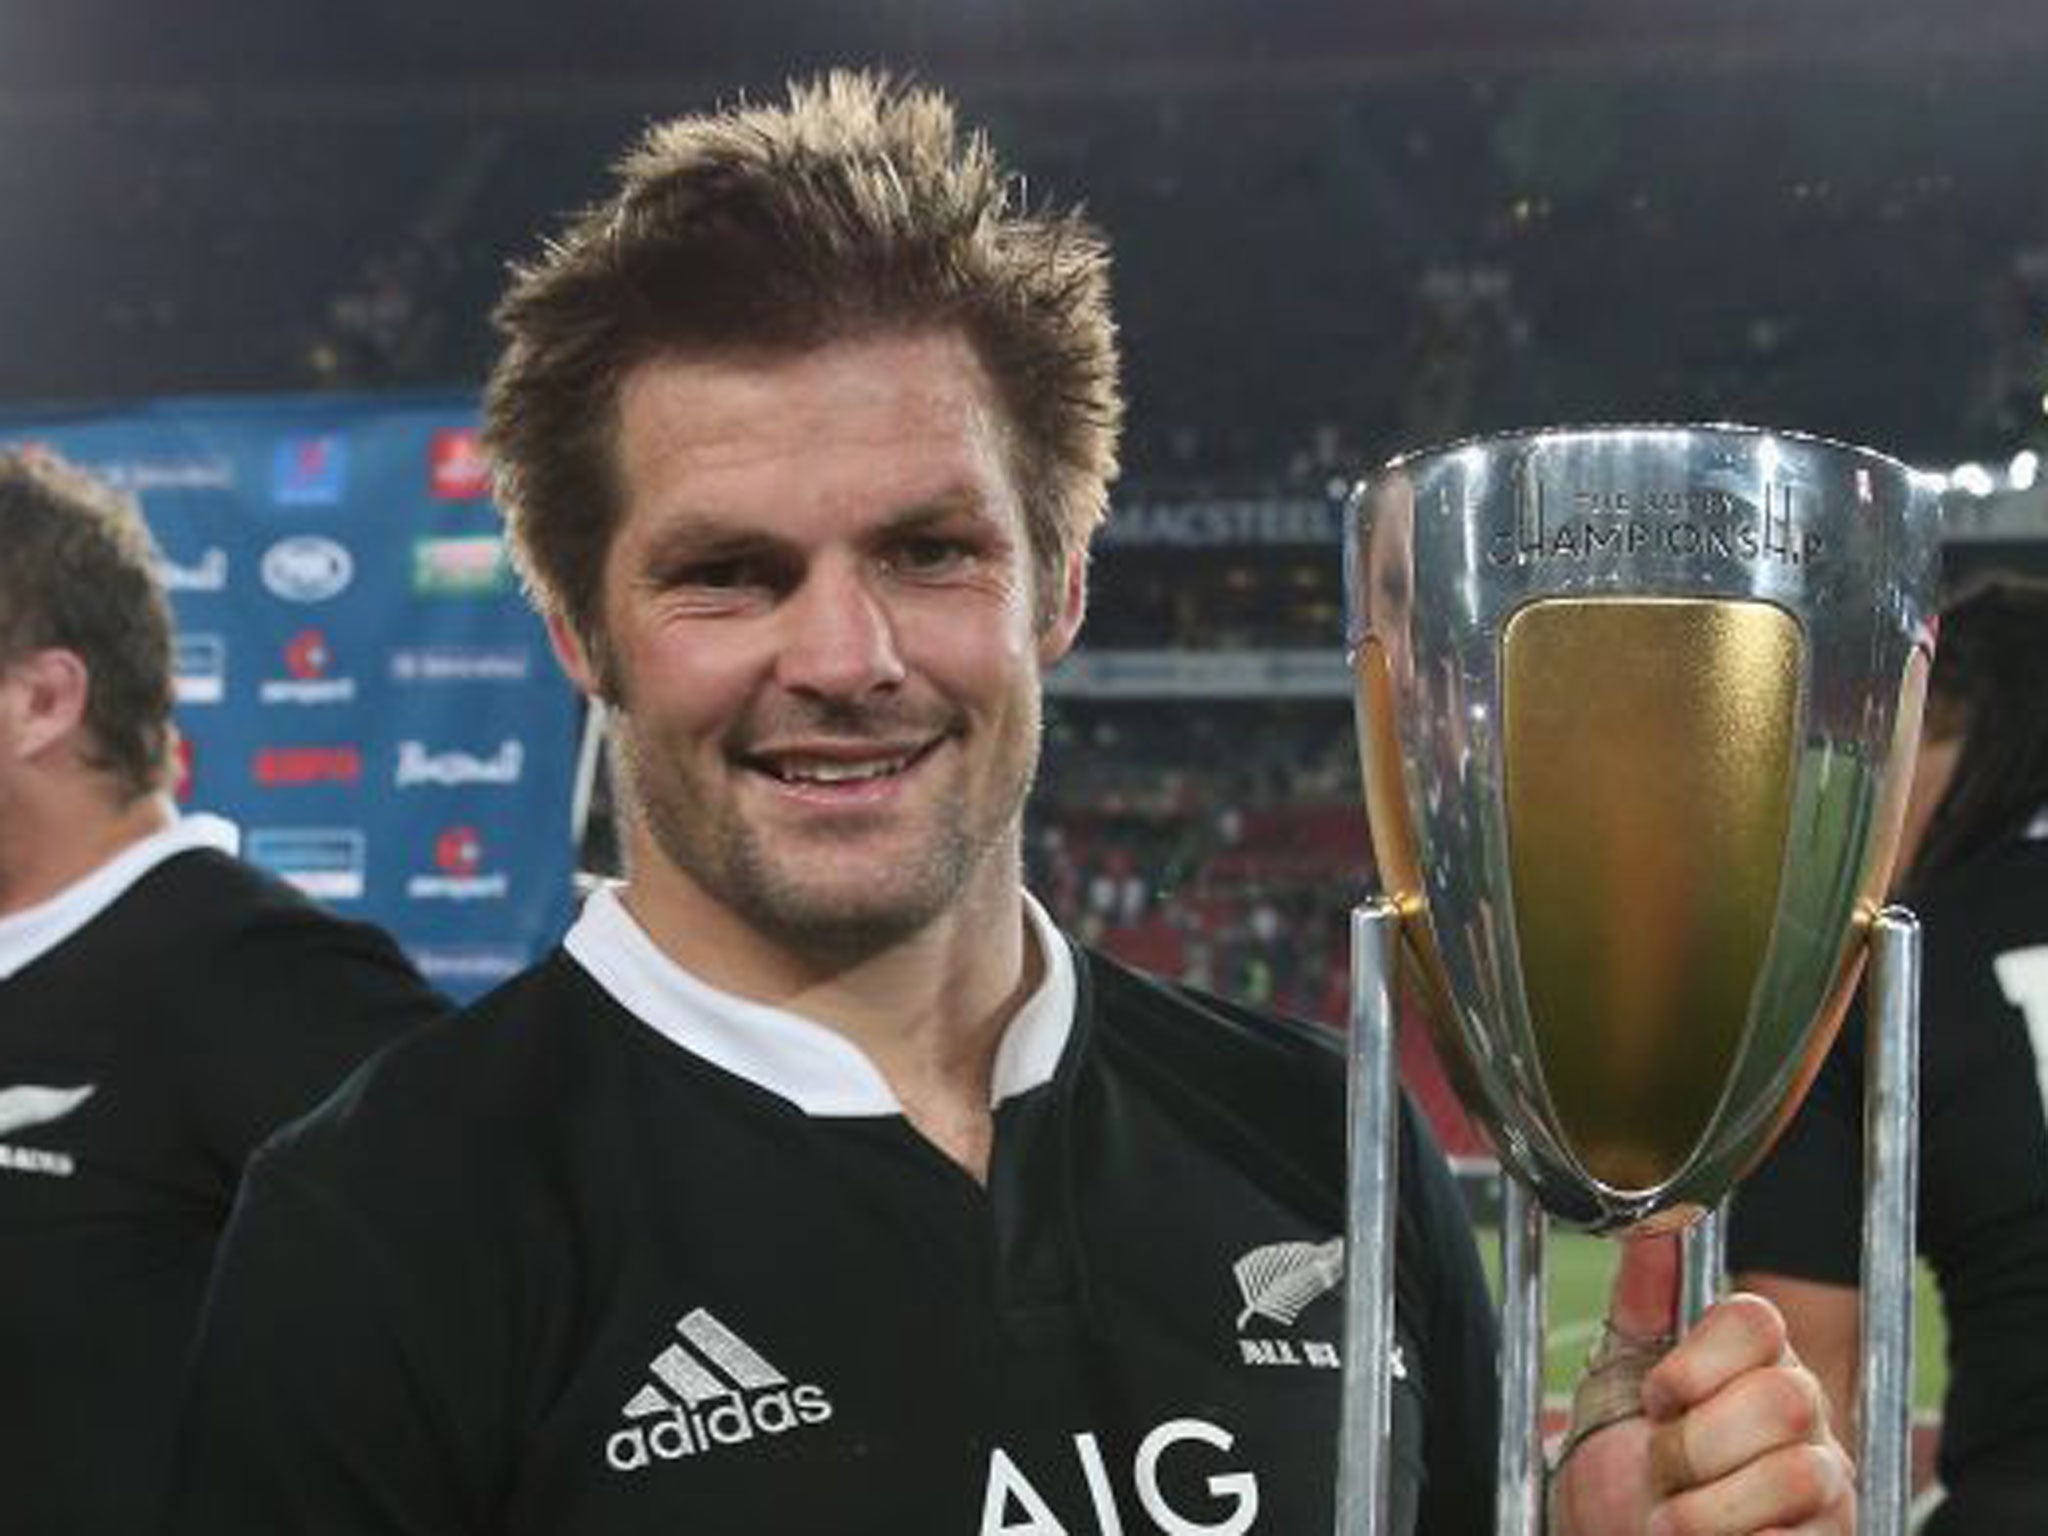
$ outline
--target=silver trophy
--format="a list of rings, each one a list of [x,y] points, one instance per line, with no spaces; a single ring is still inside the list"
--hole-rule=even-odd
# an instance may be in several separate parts
[[[1867,954],[1874,951],[1872,1097],[1880,1101],[1866,1177],[1866,1359],[1862,1530],[1892,1530],[1904,1507],[1913,1163],[1915,932],[1908,914],[1880,911],[1904,810],[1931,646],[1938,505],[1936,484],[1886,457],[1801,435],[1728,426],[1536,430],[1481,439],[1394,460],[1359,486],[1348,515],[1346,564],[1364,779],[1383,897],[1354,923],[1353,1225],[1349,1253],[1391,1255],[1391,977],[1396,949],[1422,992],[1448,1073],[1512,1176],[1506,1229],[1500,1531],[1533,1534],[1540,1524],[1543,1215],[1616,1234],[1685,1225],[1714,1210],[1786,1123],[1828,1047]],[[1373,1362],[1390,1325],[1389,1279],[1353,1265],[1339,1531],[1350,1536],[1379,1530],[1387,1384]],[[1718,1262],[1712,1236],[1689,1255],[1689,1307],[1703,1306]]]

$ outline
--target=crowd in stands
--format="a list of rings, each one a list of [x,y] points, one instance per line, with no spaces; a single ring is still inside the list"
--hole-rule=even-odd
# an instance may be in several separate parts
[[[2048,317],[2048,192],[2031,159],[2048,128],[2048,103],[2025,59],[1815,61],[1793,90],[1770,68],[1711,70],[1676,59],[1582,82],[1534,69],[1406,66],[1382,77],[1301,85],[1207,75],[1140,93],[1103,86],[1046,94],[995,79],[964,93],[967,108],[1015,147],[1033,194],[1082,200],[1113,237],[1132,404],[1125,468],[1136,479],[1227,492],[1312,491],[1394,451],[1468,432],[1548,420],[1737,417],[1824,431],[1940,462],[2015,450],[2041,424],[2039,334]],[[645,85],[567,99],[507,91],[466,103],[422,91],[127,98],[99,110],[17,107],[16,130],[0,141],[0,268],[23,296],[0,367],[0,401],[330,387],[475,386],[492,343],[486,314],[507,262],[533,254],[534,232],[598,194],[610,152],[650,116],[703,103],[649,99]]]
[[[1826,432],[1939,463],[2015,450],[2043,429],[2040,337],[2048,325],[2048,183],[2037,173],[2048,108],[2032,59],[1861,57],[1749,68],[1652,59],[1612,74],[1418,62],[1297,82],[1201,70],[1138,93],[1107,81],[1050,92],[992,76],[961,92],[1028,172],[1031,195],[1083,200],[1112,236],[1132,407],[1119,495],[1330,497],[1349,475],[1394,451],[1474,431],[1560,420],[1735,417]],[[0,364],[0,403],[322,388],[475,387],[493,345],[486,316],[507,262],[533,254],[535,230],[599,195],[611,151],[650,117],[706,103],[604,89],[440,100],[417,82],[404,90],[137,97],[97,109],[21,102],[0,145],[0,266],[18,298]],[[1369,876],[1348,698],[1275,701],[1060,699],[1049,729],[1067,736],[1034,806],[1031,877],[1078,931],[1138,963],[1334,1025],[1344,1016],[1346,915]],[[1118,549],[1105,541],[1088,647],[1332,649],[1343,641],[1335,547]]]
[[[1351,705],[1341,698],[1280,703],[1057,701],[1049,716],[1046,768],[1034,797],[1027,848],[1029,884],[1071,931],[1136,967],[1341,1030],[1349,1013],[1349,911],[1372,884],[1372,862],[1359,785]],[[1401,1000],[1401,1071],[1454,1156],[1481,1153],[1479,1138],[1454,1100],[1413,999]]]
[[[1192,701],[1155,704],[1062,702],[1049,726],[1051,771],[1038,789],[1030,850],[1032,885],[1079,934],[1131,963],[1243,999],[1337,1025],[1343,1020],[1347,912],[1368,880],[1370,858],[1356,776],[1348,701],[1320,700],[1290,707]]]

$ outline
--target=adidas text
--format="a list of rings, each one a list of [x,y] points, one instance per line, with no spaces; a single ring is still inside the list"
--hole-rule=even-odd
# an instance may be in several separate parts
[[[621,1429],[608,1438],[606,1449],[607,1462],[616,1470],[633,1473],[655,1460],[676,1461],[717,1447],[743,1444],[759,1435],[776,1436],[800,1425],[820,1424],[832,1418],[832,1407],[819,1386],[807,1384],[745,1398],[733,1397],[706,1409],[690,1409],[671,1403],[666,1413]]]
[[[697,1307],[674,1324],[674,1338],[647,1363],[648,1380],[621,1409],[627,1423],[606,1439],[606,1463],[616,1471],[634,1473],[658,1461],[670,1462],[828,1421],[834,1410],[822,1389],[814,1384],[792,1384],[781,1371],[704,1309]]]

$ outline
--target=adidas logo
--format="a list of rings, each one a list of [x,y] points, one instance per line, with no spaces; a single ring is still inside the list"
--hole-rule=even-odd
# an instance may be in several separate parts
[[[652,1378],[621,1410],[628,1423],[607,1438],[607,1463],[618,1472],[636,1472],[656,1460],[673,1461],[830,1420],[833,1409],[820,1386],[796,1385],[702,1307],[685,1315],[675,1326],[679,1341],[668,1345],[648,1363]]]

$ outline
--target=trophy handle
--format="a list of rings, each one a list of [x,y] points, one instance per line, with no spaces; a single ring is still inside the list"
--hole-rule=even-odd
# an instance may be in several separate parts
[[[1391,1434],[1394,1261],[1396,1234],[1398,1108],[1394,976],[1399,917],[1393,902],[1375,896],[1355,907],[1351,915],[1351,978],[1348,1047],[1349,1112],[1343,1380],[1338,1453],[1337,1536],[1382,1536],[1386,1528]]]
[[[1866,1536],[1904,1536],[1910,1491],[1913,1266],[1918,1152],[1919,925],[1909,910],[1890,906],[1872,922],[1866,1097],[1860,1384],[1859,1529]],[[1352,911],[1348,1065],[1350,1102],[1343,1393],[1338,1454],[1337,1536],[1385,1536],[1392,1385],[1387,1363],[1392,1349],[1398,1116],[1394,996],[1398,912],[1392,902],[1374,897]],[[1496,1530],[1503,1536],[1534,1536],[1541,1531],[1543,1472],[1540,1426],[1546,1217],[1523,1185],[1509,1177],[1503,1219],[1502,1416]],[[1688,1247],[1686,1321],[1711,1301],[1721,1268],[1720,1212]]]
[[[1399,1111],[1394,983],[1400,919],[1395,903],[1375,896],[1352,910],[1351,979],[1348,1049],[1349,1106],[1344,1365],[1338,1455],[1336,1536],[1384,1536],[1388,1514],[1392,1379],[1387,1363],[1392,1349],[1398,1167],[1396,1156]],[[1501,1536],[1542,1536],[1546,1475],[1542,1431],[1544,1375],[1546,1213],[1524,1184],[1503,1173],[1505,1200],[1501,1238],[1503,1289],[1500,1444],[1498,1448],[1496,1532]]]
[[[1503,1169],[1501,1176],[1503,1192],[1500,1244],[1502,1286],[1500,1344],[1500,1425],[1496,1467],[1496,1536],[1543,1536],[1547,1476],[1542,1427],[1547,1326],[1546,1245],[1548,1217],[1527,1185]]]
[[[1681,1333],[1688,1331],[1719,1298],[1725,1287],[1725,1218],[1728,1204],[1724,1201],[1701,1214],[1682,1234],[1681,1241],[1683,1254],[1678,1325]]]
[[[1862,1536],[1904,1536],[1910,1499],[1913,1350],[1913,1291],[1918,1151],[1918,1052],[1920,980],[1920,928],[1911,911],[1887,906],[1872,923],[1864,1125],[1865,1173],[1863,1224],[1859,1470],[1858,1515]]]

